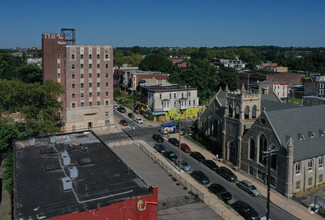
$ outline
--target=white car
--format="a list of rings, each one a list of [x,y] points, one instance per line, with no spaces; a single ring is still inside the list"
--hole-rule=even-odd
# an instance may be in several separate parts
[[[139,124],[143,124],[143,120],[139,118],[136,118],[133,120]]]

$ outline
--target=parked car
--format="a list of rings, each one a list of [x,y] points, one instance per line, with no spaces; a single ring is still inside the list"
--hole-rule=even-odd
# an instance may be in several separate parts
[[[133,113],[128,113],[128,117],[131,118],[135,117],[134,116]]]
[[[177,159],[177,155],[172,151],[165,151],[163,154],[164,156],[170,160],[175,161]]]
[[[210,181],[208,177],[201,171],[197,170],[194,170],[190,175],[199,182],[204,185],[206,185],[210,183]]]
[[[124,113],[126,112],[126,110],[123,106],[119,106],[117,109],[119,112]]]
[[[162,136],[158,134],[153,134],[152,138],[158,142],[160,143],[164,142],[164,140]]]
[[[154,147],[158,152],[163,153],[167,150],[166,149],[164,145],[160,144],[155,144]]]
[[[191,166],[184,160],[182,158],[181,163],[181,168],[185,171],[187,172],[191,170]],[[176,165],[179,166],[179,159],[176,159],[175,162]]]
[[[236,201],[231,205],[235,211],[236,211],[242,216],[246,219],[249,219],[256,220],[260,219],[260,215],[249,205],[246,203],[242,201]]]
[[[216,164],[216,163],[211,160],[203,160],[202,163],[212,170],[216,172],[217,172],[219,168]]]
[[[117,110],[118,106],[119,105],[115,104],[113,106],[113,110]]]
[[[191,148],[185,143],[181,143],[181,150],[182,150],[187,153],[191,153]]]
[[[123,126],[128,126],[128,122],[127,121],[123,119],[124,120],[120,120],[120,124]]]
[[[197,152],[191,152],[190,155],[192,157],[200,162],[203,162],[201,161],[205,160],[205,158],[201,153]]]
[[[212,183],[208,188],[210,192],[214,193],[216,195],[224,201],[226,202],[232,199],[232,195],[228,192],[226,190],[222,185],[214,183]]]
[[[246,180],[244,180],[237,183],[237,186],[250,194],[256,197],[260,196],[261,194],[261,193],[253,184]]]
[[[177,146],[179,146],[179,141],[175,138],[169,138],[168,141],[169,142],[174,145]]]
[[[143,120],[139,118],[136,118],[133,120],[139,124],[143,124]]]
[[[221,176],[225,178],[225,179],[229,181],[234,182],[237,180],[237,176],[230,170],[227,168],[223,166],[221,167],[220,167],[217,173]]]

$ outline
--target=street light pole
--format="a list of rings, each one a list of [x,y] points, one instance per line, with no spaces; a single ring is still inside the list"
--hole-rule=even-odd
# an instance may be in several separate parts
[[[181,121],[179,121],[179,172],[181,172]]]

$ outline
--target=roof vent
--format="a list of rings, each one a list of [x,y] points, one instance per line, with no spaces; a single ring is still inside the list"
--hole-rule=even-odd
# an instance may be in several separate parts
[[[70,178],[68,177],[63,177],[65,178],[61,178],[63,188],[64,192],[66,190],[72,189],[72,182]]]
[[[36,142],[35,138],[29,138],[29,146],[32,147],[30,146],[35,146],[35,142]]]
[[[69,156],[67,151],[65,150],[60,152],[60,156],[64,166],[69,165],[71,163],[70,156]]]
[[[310,139],[312,139],[316,138],[315,133],[311,131],[309,131],[309,135]]]
[[[321,136],[325,136],[325,130],[323,130],[322,129],[320,137]]]
[[[69,171],[69,175],[71,179],[74,179],[78,177],[78,170],[76,166],[73,166],[68,168]]]
[[[54,136],[50,136],[50,143],[52,144],[56,143],[56,136],[52,135]]]
[[[299,138],[299,141],[304,141],[305,139],[306,138],[302,135],[304,134],[298,134]]]

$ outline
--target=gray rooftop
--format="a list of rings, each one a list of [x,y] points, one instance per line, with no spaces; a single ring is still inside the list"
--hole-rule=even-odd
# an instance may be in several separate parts
[[[325,105],[317,105],[319,106],[304,107],[287,109],[275,111],[266,111],[266,115],[267,115],[273,127],[281,142],[282,146],[286,148],[289,137],[293,138],[294,144],[294,161],[299,161],[325,154],[325,137],[323,133],[325,130],[325,119],[324,115],[325,109]]]

